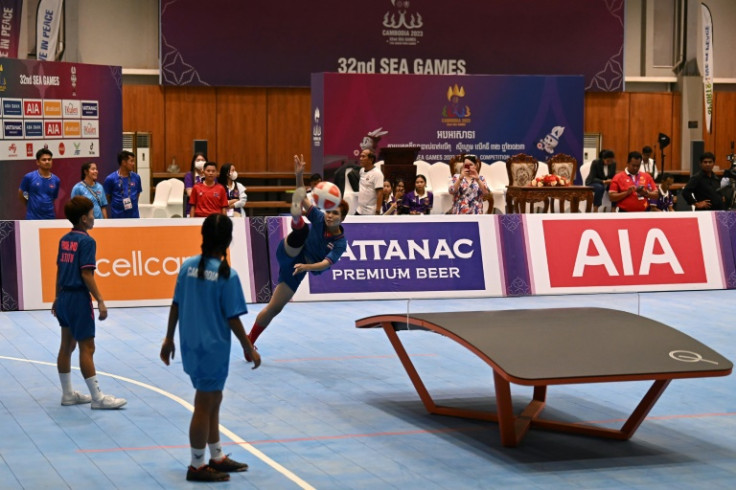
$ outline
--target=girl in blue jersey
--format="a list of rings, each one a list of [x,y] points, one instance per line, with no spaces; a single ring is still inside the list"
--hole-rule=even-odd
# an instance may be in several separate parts
[[[303,179],[303,174],[306,164],[303,157],[294,156],[297,189],[292,198],[291,212],[292,216],[292,231],[278,246],[276,256],[280,267],[278,283],[268,304],[258,315],[249,335],[249,339],[253,344],[274,318],[292,298],[308,271],[316,275],[330,268],[346,250],[347,244],[341,224],[348,212],[348,203],[342,200],[337,210],[321,212],[307,197]],[[311,223],[311,227],[305,223],[302,216],[303,211]]]
[[[61,404],[66,406],[78,404],[91,403],[91,409],[117,409],[127,404],[125,399],[103,394],[99,387],[93,357],[95,350],[95,319],[90,294],[98,301],[99,320],[105,320],[107,316],[107,308],[96,284],[94,273],[96,266],[96,242],[88,233],[94,226],[93,204],[87,197],[75,196],[64,205],[64,214],[75,227],[60,239],[57,260],[56,294],[51,313],[56,316],[61,327],[61,342],[57,360],[57,367],[63,391]],[[73,390],[71,379],[71,356],[77,344],[79,345],[79,358],[80,370],[92,396],[85,395]]]
[[[175,347],[173,338],[178,321],[180,325],[179,336],[184,370],[190,377],[196,391],[190,429],[191,460],[186,479],[192,481],[229,481],[229,472],[247,471],[247,464],[236,462],[223,453],[219,433],[219,410],[222,400],[222,392],[228,373],[232,332],[240,342],[246,356],[254,361],[254,369],[260,365],[260,357],[249,341],[239,316],[248,312],[238,274],[230,268],[226,258],[227,250],[232,240],[233,222],[225,215],[214,214],[207,217],[202,226],[202,254],[183,261],[177,280],[169,317],[167,333],[161,348],[160,357],[167,366],[174,357]],[[210,457],[209,464],[205,464],[205,445],[209,445]]]

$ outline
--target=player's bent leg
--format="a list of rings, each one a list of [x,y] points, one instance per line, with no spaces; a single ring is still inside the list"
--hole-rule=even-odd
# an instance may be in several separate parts
[[[100,410],[108,410],[121,408],[127,403],[126,399],[104,394],[100,389],[93,358],[95,350],[95,341],[94,337],[90,337],[83,340],[78,340],[79,347],[80,367],[91,395],[91,409]]]
[[[277,285],[267,306],[257,315],[256,320],[252,327],[248,336],[255,349],[255,342],[276,316],[282,311],[284,307],[291,299],[295,293],[287,284],[282,282]],[[251,363],[252,359],[246,354],[246,361]]]

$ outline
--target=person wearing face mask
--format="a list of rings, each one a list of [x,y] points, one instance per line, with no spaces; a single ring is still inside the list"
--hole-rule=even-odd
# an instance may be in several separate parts
[[[98,170],[96,162],[85,162],[81,168],[81,181],[74,185],[70,197],[81,196],[87,197],[92,202],[94,206],[93,210],[95,219],[100,219],[107,218],[107,208],[108,204],[103,186],[97,181],[98,175]]]
[[[189,203],[194,185],[203,181],[204,180],[203,173],[204,165],[207,161],[207,156],[201,152],[197,152],[193,155],[190,170],[184,177],[185,189],[186,194],[185,199],[185,216],[190,216],[190,211],[191,207]]]
[[[195,185],[193,189],[189,202],[191,206],[191,217],[206,217],[212,214],[227,214],[228,205],[227,192],[224,186],[217,182],[218,171],[216,162],[207,162],[204,166],[204,181]]]
[[[218,182],[226,189],[228,202],[227,215],[231,217],[236,216],[245,216],[245,212],[244,208],[247,201],[246,188],[237,181],[238,173],[232,163],[226,163],[221,167]]]

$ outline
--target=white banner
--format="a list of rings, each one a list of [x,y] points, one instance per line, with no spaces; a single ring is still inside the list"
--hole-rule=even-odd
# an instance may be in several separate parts
[[[708,7],[703,3],[701,3],[702,21],[702,44],[703,66],[704,99],[705,107],[706,129],[708,133],[711,133],[711,124],[713,104],[713,29],[711,13]]]
[[[63,0],[41,0],[37,12],[37,59],[55,62],[59,35],[60,20],[63,10]]]

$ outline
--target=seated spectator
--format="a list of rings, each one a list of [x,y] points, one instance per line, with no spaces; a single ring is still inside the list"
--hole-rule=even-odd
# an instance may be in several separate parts
[[[720,186],[720,180],[713,172],[713,167],[715,163],[715,155],[709,151],[701,155],[700,160],[700,171],[692,176],[682,192],[683,198],[697,210],[722,210],[727,208],[723,194],[719,192]]]
[[[603,149],[599,155],[599,159],[594,160],[591,165],[590,171],[585,181],[585,185],[593,187],[594,191],[593,207],[593,211],[597,212],[602,203],[603,195],[608,189],[616,172],[616,165],[614,151]]]
[[[433,193],[426,190],[426,178],[424,175],[418,174],[415,181],[415,190],[408,193],[404,198],[404,202],[409,209],[409,214],[430,214],[433,204]]]
[[[658,193],[657,188],[652,177],[647,173],[640,170],[642,155],[637,151],[631,151],[628,156],[627,165],[624,171],[620,172],[613,177],[609,190],[609,197],[612,203],[616,203],[618,208],[618,212],[628,212],[647,211],[649,207],[649,200],[658,198]]]
[[[393,198],[387,210],[382,214],[389,215],[400,215],[409,214],[409,209],[404,199],[405,197],[405,184],[403,180],[397,179],[394,189],[394,193]]]
[[[674,206],[676,198],[670,191],[670,187],[674,182],[674,176],[667,174],[662,174],[661,183],[658,187],[658,195],[656,199],[649,199],[650,211],[661,211],[665,212],[670,211],[674,211]]]
[[[384,216],[387,212],[391,207],[394,201],[393,186],[389,180],[384,180],[383,189],[383,196],[382,213]]]

